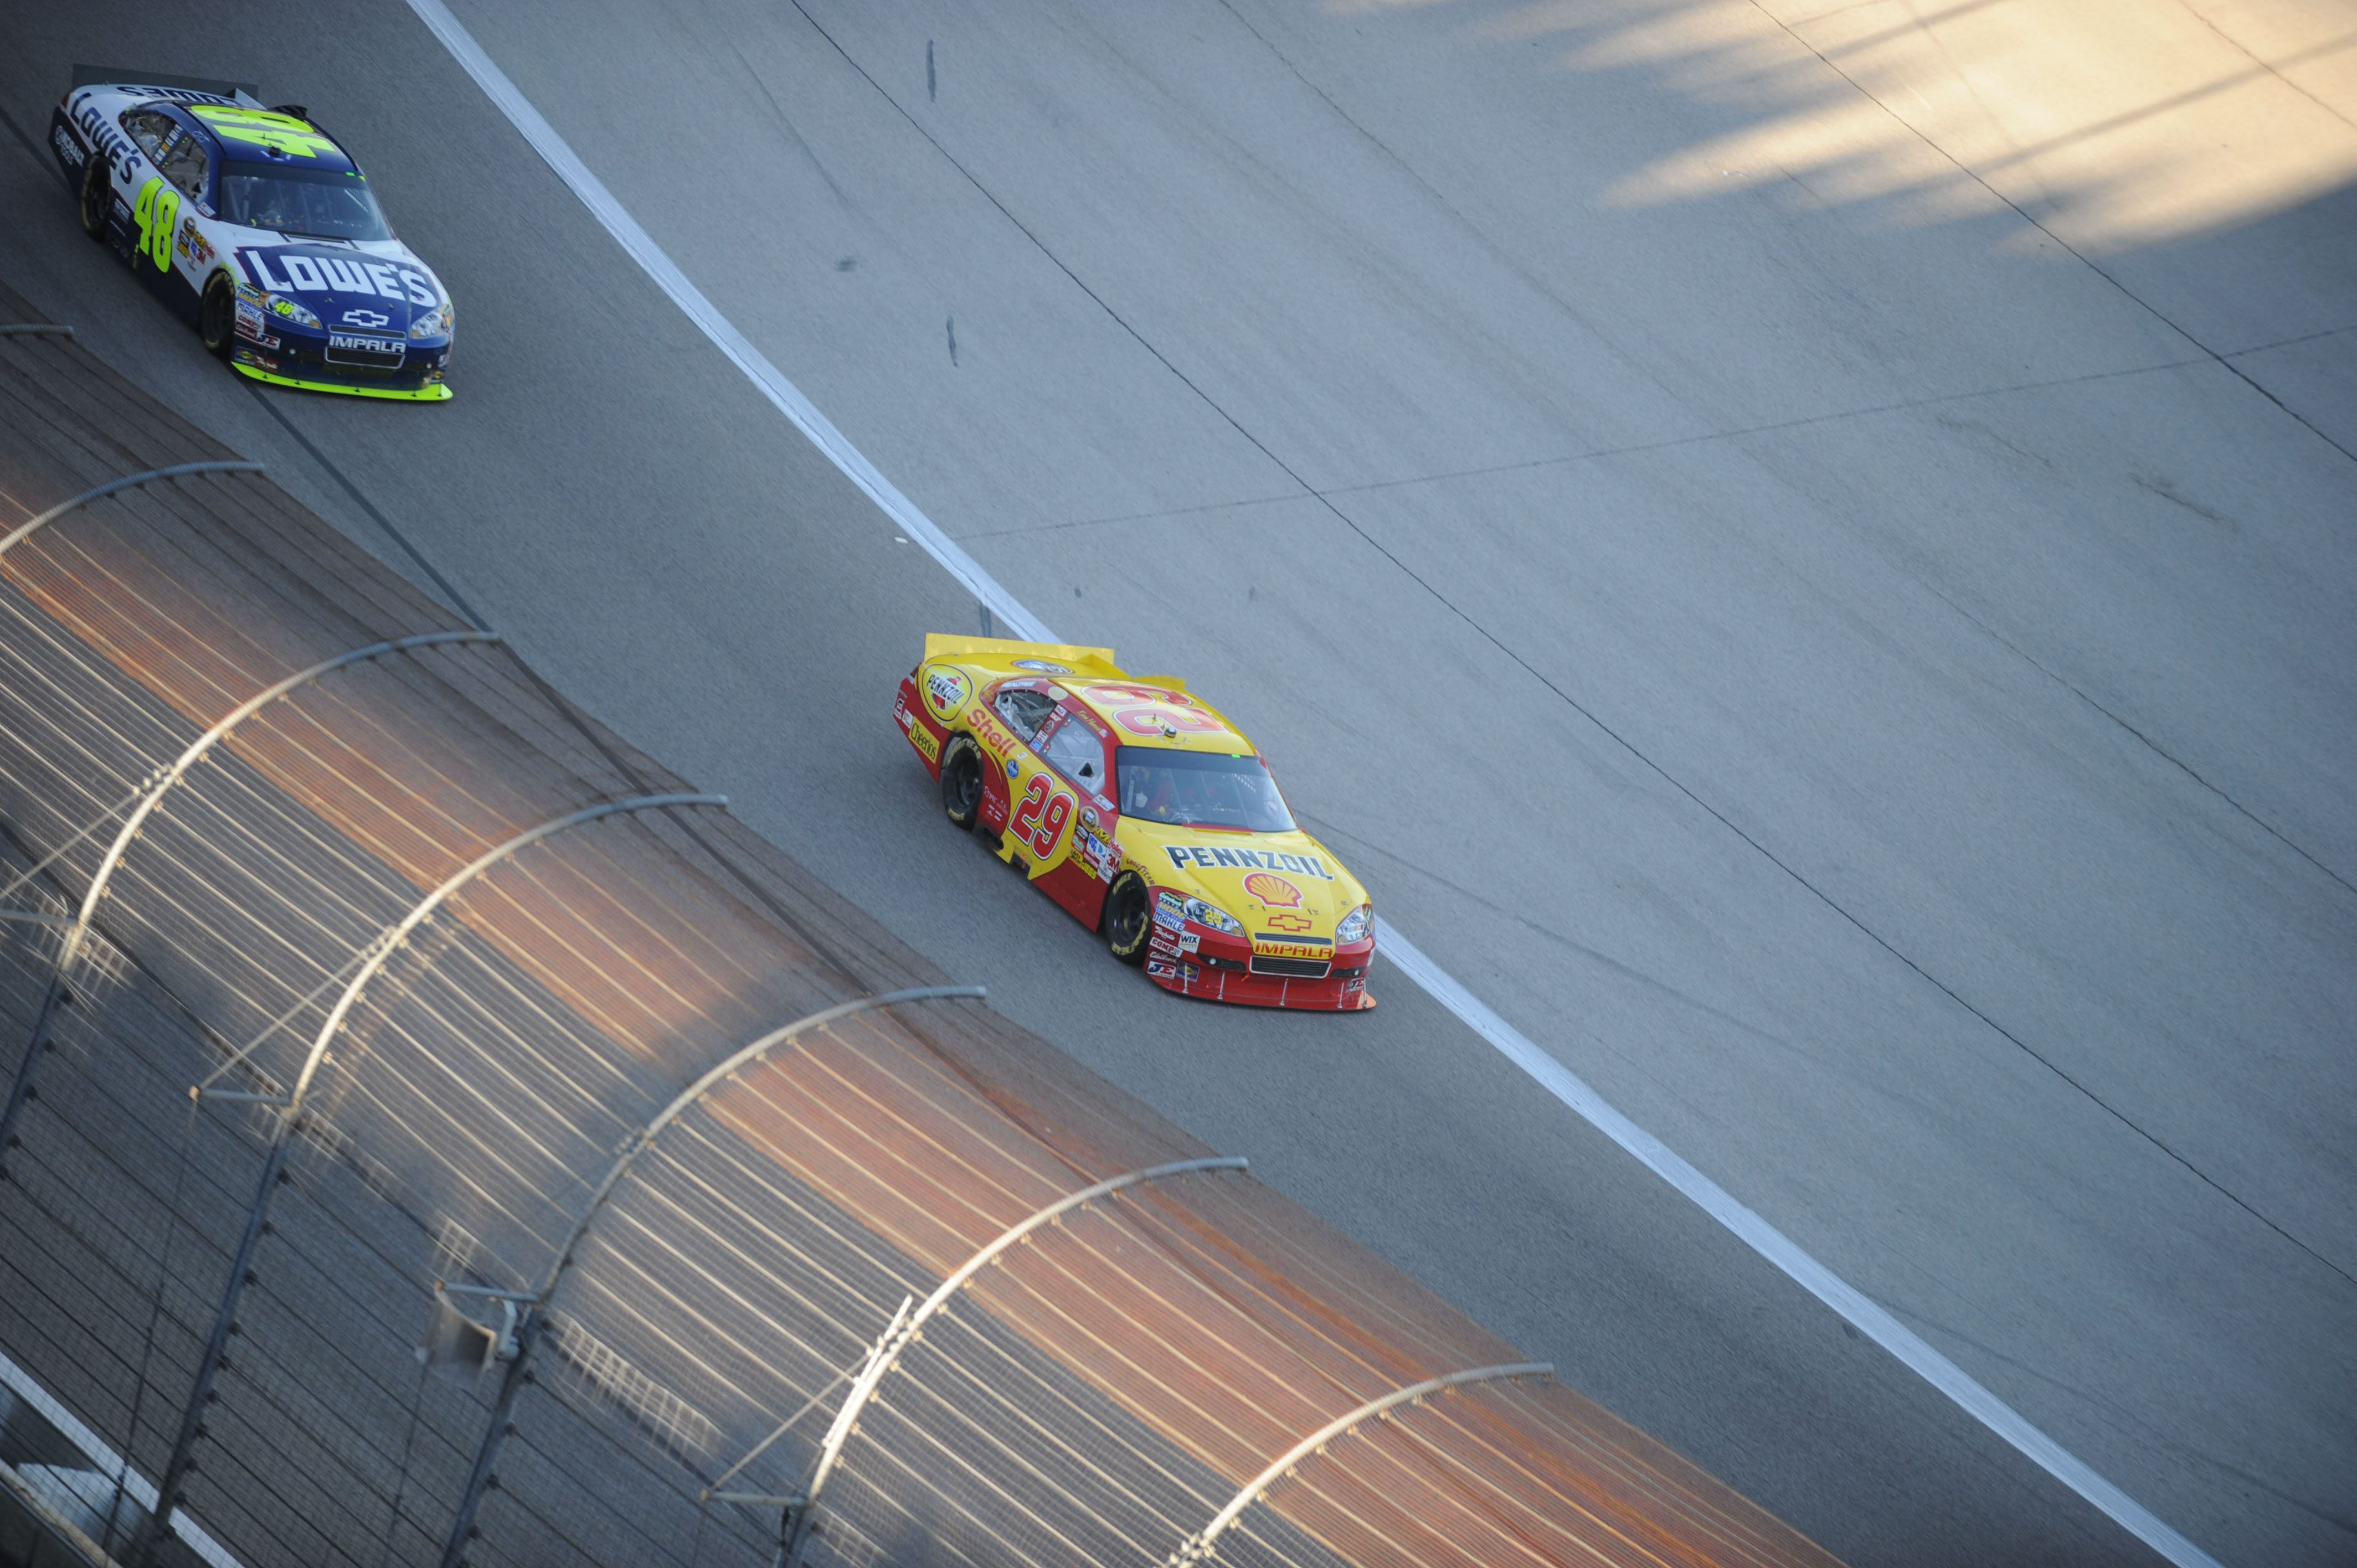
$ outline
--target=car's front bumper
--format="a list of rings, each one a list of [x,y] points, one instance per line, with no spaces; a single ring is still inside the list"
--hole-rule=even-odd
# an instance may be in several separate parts
[[[454,394],[447,384],[437,381],[419,386],[405,388],[382,383],[364,384],[307,380],[265,371],[243,363],[234,363],[232,368],[248,378],[271,384],[338,394],[405,401],[445,401]]]
[[[329,361],[326,357],[324,341],[283,331],[274,344],[256,344],[242,333],[232,342],[231,367],[248,378],[274,384],[342,394],[413,401],[442,401],[453,395],[442,378],[450,349],[446,340],[412,346],[398,365],[363,366]]]
[[[1148,979],[1164,989],[1192,997],[1246,1005],[1308,1010],[1353,1011],[1372,1008],[1375,1000],[1366,993],[1365,983],[1373,951],[1372,940],[1337,950],[1323,974],[1303,976],[1256,971],[1252,945],[1244,940],[1210,932],[1190,923],[1179,931],[1157,924],[1145,964]]]
[[[1194,998],[1246,1005],[1302,1010],[1351,1011],[1372,1009],[1376,1000],[1366,992],[1363,974],[1347,979],[1336,975],[1318,980],[1267,976],[1202,964],[1193,958],[1183,955],[1174,959],[1148,958],[1146,967],[1150,981],[1166,990]]]

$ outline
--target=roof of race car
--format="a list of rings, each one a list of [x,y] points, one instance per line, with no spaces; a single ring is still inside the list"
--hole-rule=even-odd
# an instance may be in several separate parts
[[[325,132],[303,119],[283,113],[235,104],[187,103],[176,106],[191,117],[221,145],[225,157],[244,161],[277,163],[328,171],[358,173],[356,162]]]
[[[1122,743],[1204,753],[1254,756],[1257,748],[1222,715],[1189,692],[1184,679],[1168,675],[1132,676],[1118,667],[1112,649],[935,634],[927,636],[926,660],[952,660],[1072,695]]]
[[[1103,720],[1119,744],[1204,753],[1256,756],[1256,747],[1219,712],[1187,692],[1174,677],[1125,677],[1118,682],[1078,680],[1062,682],[1077,701]]]

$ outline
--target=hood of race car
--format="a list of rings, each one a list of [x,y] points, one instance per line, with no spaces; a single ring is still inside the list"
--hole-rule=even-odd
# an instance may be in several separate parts
[[[1338,920],[1368,899],[1363,888],[1323,845],[1305,832],[1246,833],[1168,825],[1126,818],[1120,834],[1131,860],[1145,865],[1155,886],[1200,897],[1236,918],[1254,939],[1320,938],[1331,941]]]
[[[238,263],[253,286],[296,300],[315,314],[328,330],[404,334],[414,317],[436,308],[445,297],[436,279],[397,242],[369,248],[302,242],[239,244]]]

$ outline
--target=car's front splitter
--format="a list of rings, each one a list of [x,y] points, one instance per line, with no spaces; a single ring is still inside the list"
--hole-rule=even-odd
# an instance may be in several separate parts
[[[1168,991],[1199,999],[1260,1007],[1341,1012],[1371,1010],[1376,1000],[1365,991],[1363,978],[1287,979],[1211,966],[1182,955],[1175,959],[1150,957],[1146,965],[1148,980]]]
[[[307,380],[273,373],[247,364],[232,362],[231,368],[241,375],[271,384],[328,393],[401,401],[445,401],[453,395],[448,384],[437,382],[407,389]]]

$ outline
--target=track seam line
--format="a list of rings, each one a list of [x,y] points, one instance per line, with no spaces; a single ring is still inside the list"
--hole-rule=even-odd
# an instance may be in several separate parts
[[[2002,205],[2126,299],[2227,371],[2344,458],[2357,464],[2357,455],[2233,362],[2233,357],[2210,347],[2079,249],[2056,233],[2018,201],[1996,188],[1989,179],[1909,121],[1759,0],[1749,2],[1769,23],[1884,114],[1905,133]]]
[[[1516,1030],[1379,916],[1386,959],[1550,1092],[1995,1434],[2179,1568],[2223,1568],[2221,1563],[2014,1411],[1940,1352],[1607,1101],[1570,1070]],[[1048,628],[900,491],[701,293],[482,49],[440,0],[405,0],[411,9],[544,161],[659,287],[813,445],[964,587],[1028,640],[1056,641]],[[877,84],[805,11],[804,18],[872,86]],[[1200,397],[1202,392],[1140,336],[1139,343]],[[1038,240],[985,189],[985,197],[1037,245]],[[911,118],[910,122],[947,161],[965,171]],[[1346,526],[1367,536],[1329,501],[1323,502]],[[1083,292],[1103,305],[1069,269],[1062,269]],[[1267,449],[1238,424],[1239,434],[1265,454]],[[1272,452],[1270,461],[1301,482]]]
[[[2299,857],[2347,892],[2357,895],[2357,885],[2278,829],[2066,677],[2054,671],[1932,585],[1917,577],[1918,584],[1950,606],[1951,609],[2057,686],[2071,693]],[[2319,1256],[2319,1260],[2357,1284],[2357,1279]]]
[[[1142,513],[1120,514],[966,532],[964,540],[993,539],[1091,527],[1147,521],[1309,499],[1318,500],[1587,463],[1749,437],[2026,392],[2041,392],[2185,369],[2208,369],[2211,359],[2201,357],[2052,379],[1967,390],[1849,409],[1839,409],[1758,424],[1428,474],[1374,480],[1285,495],[1247,497]],[[2251,353],[2285,344],[2274,344],[2235,352]]]

